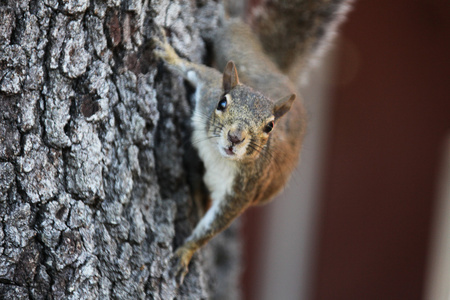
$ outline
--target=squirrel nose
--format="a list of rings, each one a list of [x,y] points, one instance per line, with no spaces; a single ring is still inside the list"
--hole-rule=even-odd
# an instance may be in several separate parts
[[[235,145],[240,143],[244,141],[245,137],[242,131],[235,131],[233,132],[229,131],[228,134],[228,139],[231,143]]]

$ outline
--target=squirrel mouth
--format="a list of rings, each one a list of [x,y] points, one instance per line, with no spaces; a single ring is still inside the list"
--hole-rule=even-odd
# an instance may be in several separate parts
[[[226,148],[224,148],[226,154],[231,156],[235,155],[235,153],[233,147],[234,146],[230,146]]]

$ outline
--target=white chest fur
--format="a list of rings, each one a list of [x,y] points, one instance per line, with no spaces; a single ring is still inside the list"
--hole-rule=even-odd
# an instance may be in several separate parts
[[[194,129],[193,134],[193,143],[198,151],[200,157],[204,163],[206,171],[204,178],[205,183],[210,192],[213,203],[215,202],[219,202],[228,194],[232,193],[232,190],[236,173],[236,166],[235,162],[228,160],[221,155],[217,147],[214,143],[214,139],[208,138],[204,123],[205,122],[204,118],[200,117],[194,113],[192,120]]]

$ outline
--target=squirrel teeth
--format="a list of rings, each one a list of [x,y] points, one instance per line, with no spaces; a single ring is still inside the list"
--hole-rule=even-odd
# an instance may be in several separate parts
[[[234,151],[233,146],[228,146],[230,147],[226,148],[225,149],[226,154],[231,155],[235,155]]]

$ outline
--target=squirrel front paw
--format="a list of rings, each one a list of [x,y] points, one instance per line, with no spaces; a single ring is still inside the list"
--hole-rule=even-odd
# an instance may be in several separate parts
[[[191,246],[187,243],[182,246],[178,248],[172,256],[170,260],[170,276],[175,279],[177,286],[181,286],[188,271],[188,266],[193,255],[195,251]]]
[[[168,42],[166,37],[164,33],[162,31],[162,40],[158,39],[157,37],[153,37],[152,40],[155,45],[154,53],[157,57],[162,59],[170,65],[175,65],[179,64],[180,60],[180,58],[172,47]]]

